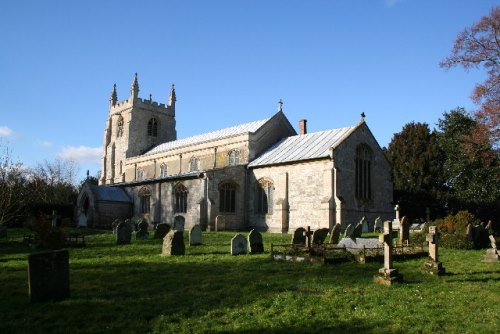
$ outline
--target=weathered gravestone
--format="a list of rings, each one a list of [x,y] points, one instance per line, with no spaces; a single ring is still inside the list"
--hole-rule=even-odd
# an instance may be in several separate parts
[[[249,250],[251,254],[255,254],[262,253],[264,252],[264,248],[263,239],[261,233],[254,229],[253,229],[249,232],[248,236],[248,240]]]
[[[147,240],[149,236],[149,234],[148,230],[149,224],[145,221],[144,220],[138,224],[138,230],[136,233],[136,239],[139,240]]]
[[[323,244],[329,231],[327,228],[322,228],[313,232],[312,238],[312,242],[315,246]]]
[[[340,235],[341,224],[337,223],[333,226],[333,227],[330,233],[330,237],[329,242],[331,244],[338,244],[339,239]]]
[[[225,217],[221,215],[217,215],[215,221],[215,231],[224,231],[225,229]]]
[[[117,228],[119,224],[123,222],[123,220],[122,220],[118,218],[119,219],[115,219],[112,223],[112,226],[113,234],[116,234],[117,232]]]
[[[426,237],[426,239],[429,243],[429,256],[428,260],[424,264],[423,271],[427,273],[438,275],[442,275],[445,273],[445,269],[442,265],[442,263],[438,261],[438,245],[439,235],[435,226],[429,226],[429,232]]]
[[[184,231],[185,222],[185,218],[182,216],[179,215],[174,217],[174,221],[173,230],[180,231]]]
[[[292,245],[304,247],[306,243],[306,238],[305,234],[306,230],[304,228],[300,227],[294,231],[294,233],[292,239]]]
[[[246,254],[247,252],[247,240],[240,234],[236,234],[231,240],[231,255],[235,255]]]
[[[498,243],[499,238],[490,233],[489,237],[491,244],[491,248],[487,249],[483,262],[491,263],[494,262],[498,262],[500,258],[499,256],[499,252],[497,246],[497,241]]]
[[[202,232],[201,228],[199,224],[196,224],[190,229],[189,234],[189,242],[190,246],[201,245],[202,245]]]
[[[373,232],[382,232],[383,230],[383,222],[381,218],[379,217],[378,216],[375,220],[374,224],[374,228]]]
[[[392,254],[393,242],[393,238],[392,221],[384,221],[384,232],[379,237],[379,241],[384,244],[384,267],[380,269],[378,275],[374,276],[374,282],[390,286],[394,283],[402,280],[402,275],[398,273],[398,270],[393,267],[393,259]]]
[[[163,239],[168,232],[170,231],[171,227],[169,224],[163,223],[157,224],[153,239]]]
[[[407,245],[409,242],[409,238],[410,226],[409,219],[405,216],[401,219],[400,223],[399,240],[399,241],[401,245]]]
[[[185,255],[185,247],[183,235],[183,231],[170,230],[163,239],[162,256]]]
[[[126,222],[121,222],[123,223],[118,224],[117,228],[116,239],[117,244],[121,245],[124,244],[130,244],[131,242],[132,228],[130,224]]]
[[[394,230],[399,230],[400,228],[400,206],[397,204],[394,208],[396,217],[393,221],[392,228]]]
[[[54,251],[41,252],[29,255],[28,260],[28,278],[30,302],[41,302],[53,300],[61,300],[70,297],[69,272],[69,254],[67,250],[58,250]]]
[[[344,233],[344,238],[352,238],[353,236],[354,231],[355,227],[355,225],[353,224],[349,224],[346,229]]]
[[[362,225],[362,233],[368,233],[369,231],[368,221],[367,221],[365,217],[362,217],[361,221],[360,222]]]
[[[360,238],[362,235],[363,222],[359,222],[354,228],[353,232],[351,237],[354,238]]]

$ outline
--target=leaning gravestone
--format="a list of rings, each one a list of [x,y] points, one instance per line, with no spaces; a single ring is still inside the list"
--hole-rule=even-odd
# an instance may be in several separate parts
[[[124,244],[129,244],[131,243],[131,239],[132,229],[131,225],[126,222],[123,222],[119,224],[118,223],[116,237],[117,244],[121,245]]]
[[[236,234],[231,240],[231,255],[235,255],[246,254],[247,252],[247,240],[240,234]]]
[[[122,220],[118,218],[119,219],[115,219],[112,223],[112,226],[113,234],[116,234],[117,232],[117,226],[122,222],[124,221]]]
[[[322,228],[313,232],[312,239],[313,246],[314,245],[319,245],[323,244],[329,231],[327,228]]]
[[[306,242],[306,237],[305,233],[306,231],[304,228],[300,227],[296,229],[293,235],[292,241],[292,245],[299,246],[305,246]]]
[[[355,227],[352,234],[352,238],[360,238],[362,235],[363,222],[359,222]]]
[[[409,238],[410,226],[409,219],[405,216],[401,219],[400,223],[399,240],[401,245],[404,245],[409,243]]]
[[[263,253],[264,251],[263,239],[261,233],[254,229],[252,229],[249,234],[248,236],[248,240],[249,250],[251,254],[254,254]]]
[[[185,255],[185,248],[183,235],[183,231],[170,230],[163,239],[162,256],[181,255]]]
[[[171,228],[169,224],[163,223],[157,224],[153,239],[163,239],[168,232],[169,232]]]
[[[349,224],[346,229],[344,233],[344,238],[349,238],[347,237],[351,238],[353,237],[354,229],[355,229],[355,225],[353,224]]]
[[[182,231],[184,231],[185,222],[185,218],[183,216],[179,216],[179,215],[174,217],[174,221],[173,230]]]
[[[54,251],[42,252],[29,255],[28,260],[28,278],[30,302],[42,302],[52,300],[61,300],[70,297],[69,274],[69,254],[67,250],[58,250]]]
[[[199,224],[197,224],[193,226],[189,232],[189,242],[190,246],[201,245],[202,245],[202,232],[201,228]]]
[[[338,244],[340,233],[341,224],[337,223],[333,226],[333,227],[330,233],[330,236],[329,243],[334,244]]]
[[[220,231],[224,231],[225,229],[225,217],[221,215],[217,215],[215,221],[215,230],[216,232]]]
[[[486,254],[483,261],[488,263],[497,262],[500,260],[500,257],[497,244],[500,238],[495,236],[494,234],[490,234],[489,237],[491,245],[491,248],[487,249]]]
[[[147,240],[149,235],[148,229],[149,225],[146,221],[143,220],[143,221],[139,223],[138,227],[138,231],[136,233],[136,239],[139,240]]]
[[[373,232],[381,232],[383,229],[383,222],[381,218],[379,217],[378,216],[375,220],[374,224],[374,228]]]

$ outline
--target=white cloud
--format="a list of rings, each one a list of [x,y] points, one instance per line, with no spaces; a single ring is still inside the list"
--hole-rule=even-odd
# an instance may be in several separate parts
[[[52,146],[52,143],[49,141],[40,141],[36,142],[36,144],[37,147],[48,148]]]
[[[72,160],[76,162],[85,163],[99,163],[101,158],[102,152],[102,147],[91,148],[93,147],[80,146],[76,147],[70,146],[65,147],[59,152],[57,154],[58,157],[67,160]]]
[[[0,126],[0,137],[12,137],[14,134],[14,132],[9,128],[5,126]]]

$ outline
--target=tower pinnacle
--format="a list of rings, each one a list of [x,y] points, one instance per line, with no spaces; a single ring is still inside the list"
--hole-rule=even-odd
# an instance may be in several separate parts
[[[131,96],[133,99],[134,100],[139,97],[138,96],[139,91],[138,76],[136,72],[135,75],[131,88]]]
[[[171,87],[168,103],[168,106],[171,106],[175,108],[176,98],[175,87],[173,83]]]
[[[115,106],[117,102],[117,96],[116,87],[116,83],[115,85],[114,83],[113,88],[110,99],[110,104],[111,106]]]

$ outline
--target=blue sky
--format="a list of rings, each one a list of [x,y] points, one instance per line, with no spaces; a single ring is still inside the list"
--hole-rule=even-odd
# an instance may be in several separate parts
[[[381,146],[387,146],[393,135],[409,122],[426,122],[433,127],[444,112],[459,106],[474,110],[470,95],[475,83],[484,80],[485,73],[480,70],[467,72],[459,68],[446,71],[439,67],[439,61],[449,54],[456,35],[487,14],[498,1],[479,0],[261,0],[191,1],[187,0],[143,1],[39,1],[15,0],[0,4],[0,143],[13,151],[13,157],[29,166],[58,157],[71,158],[79,162],[81,179],[88,168],[93,175],[98,171],[104,129],[112,86],[116,83],[120,102],[128,97],[134,73],[138,72],[141,97],[166,103],[172,82],[177,88],[177,134],[181,138],[238,124],[271,117],[277,110],[277,101],[282,98],[284,112],[296,128],[299,119],[308,119],[308,132],[355,125],[359,121],[361,112],[365,113],[367,122]]]

